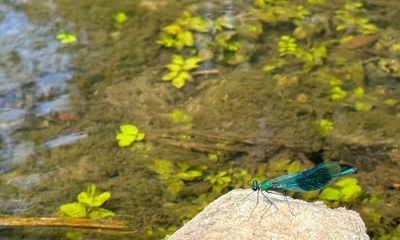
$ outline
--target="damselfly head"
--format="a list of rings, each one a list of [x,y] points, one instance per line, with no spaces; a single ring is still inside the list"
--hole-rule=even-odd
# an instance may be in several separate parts
[[[259,190],[259,186],[257,180],[254,180],[251,185],[252,190],[255,191]]]

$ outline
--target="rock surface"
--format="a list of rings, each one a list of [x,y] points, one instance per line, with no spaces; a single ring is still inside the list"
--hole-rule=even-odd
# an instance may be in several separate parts
[[[370,239],[366,233],[366,228],[358,213],[344,208],[330,209],[325,206],[321,203],[310,203],[300,200],[293,199],[288,197],[288,203],[283,196],[278,194],[268,193],[267,196],[274,204],[268,209],[270,205],[266,199],[259,193],[259,202],[257,206],[257,195],[250,189],[246,190],[240,189],[231,191],[209,204],[206,208],[169,238],[171,240],[224,239],[238,239],[242,240],[251,239],[303,239],[312,240],[331,239],[338,240],[342,239],[349,240]],[[291,210],[287,207],[289,202]]]

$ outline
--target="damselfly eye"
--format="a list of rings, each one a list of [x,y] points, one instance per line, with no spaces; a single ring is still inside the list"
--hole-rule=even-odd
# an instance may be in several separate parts
[[[252,190],[255,191],[259,190],[259,188],[257,180],[254,180],[251,185]]]

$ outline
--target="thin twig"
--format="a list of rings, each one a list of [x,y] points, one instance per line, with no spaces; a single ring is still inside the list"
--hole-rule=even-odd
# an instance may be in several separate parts
[[[124,231],[128,230],[128,226],[127,222],[123,221],[115,220],[94,220],[90,219],[68,218],[53,218],[45,217],[41,218],[31,217],[14,217],[9,216],[5,217],[3,215],[0,219],[0,226],[21,227],[25,226],[36,227],[40,226],[55,227],[81,228],[86,229],[111,230],[119,230]]]
[[[220,74],[220,71],[217,69],[209,69],[211,70],[196,71],[191,73],[192,76],[206,75],[213,74]]]

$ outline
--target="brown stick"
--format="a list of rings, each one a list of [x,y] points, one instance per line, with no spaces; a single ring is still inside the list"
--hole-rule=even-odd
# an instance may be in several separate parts
[[[41,218],[29,217],[26,218],[22,217],[0,217],[0,226],[21,227],[25,226],[36,227],[40,226],[55,227],[59,227],[80,228],[87,229],[110,230],[128,230],[127,223],[123,221],[113,220],[95,220],[89,219],[67,218],[49,218],[45,217]]]
[[[220,71],[217,69],[209,69],[211,70],[198,71],[190,73],[192,74],[192,76],[204,75],[215,74],[220,74]]]

